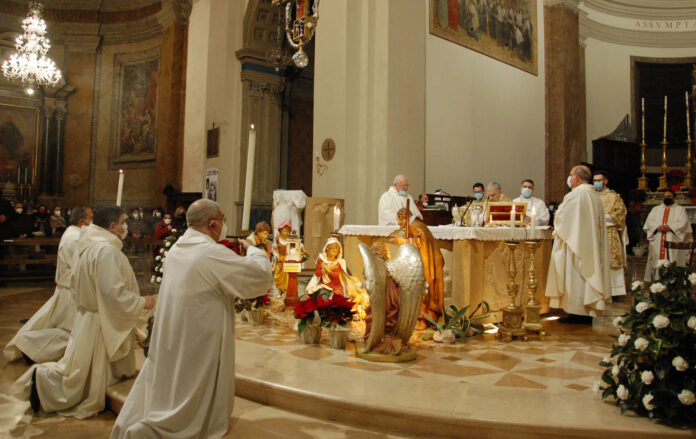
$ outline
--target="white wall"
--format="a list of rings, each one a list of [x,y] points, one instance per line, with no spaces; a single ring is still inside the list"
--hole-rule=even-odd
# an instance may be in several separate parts
[[[585,58],[587,101],[587,145],[588,157],[592,158],[592,140],[611,133],[625,116],[631,113],[631,85],[630,62],[631,56],[665,58],[692,57],[696,56],[696,41],[693,48],[645,48],[619,45],[588,38],[586,41]],[[631,121],[634,126],[636,121]]]
[[[425,188],[429,193],[439,188],[456,195],[470,194],[472,185],[479,180],[485,184],[495,180],[502,185],[504,193],[513,198],[519,195],[520,181],[526,177],[535,180],[535,195],[544,198],[545,150],[545,111],[543,2],[539,0],[537,4],[538,64],[538,77],[471,50],[430,34],[426,38],[426,139]]]

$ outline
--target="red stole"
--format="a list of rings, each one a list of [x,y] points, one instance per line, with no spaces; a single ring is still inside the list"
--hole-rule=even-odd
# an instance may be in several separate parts
[[[660,254],[659,259],[662,260],[666,259],[666,252],[665,245],[667,233],[665,232],[661,232],[660,245]],[[669,215],[670,211],[670,207],[666,207],[663,216],[662,225],[666,225],[668,222]]]

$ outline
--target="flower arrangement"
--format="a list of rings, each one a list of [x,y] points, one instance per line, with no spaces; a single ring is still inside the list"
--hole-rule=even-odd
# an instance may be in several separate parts
[[[632,286],[635,301],[630,313],[616,318],[613,324],[620,330],[610,356],[604,358],[599,364],[606,369],[601,376],[602,382],[595,382],[594,391],[602,391],[603,400],[613,395],[622,413],[632,410],[640,415],[663,420],[672,424],[681,424],[691,422],[696,418],[696,325],[696,300],[694,293],[696,274],[666,261],[658,261],[660,280],[648,286],[636,281]]]
[[[151,283],[156,291],[158,288],[162,281],[163,269],[163,264],[168,252],[182,234],[178,229],[172,229],[171,235],[165,238],[155,257],[155,265],[153,269],[154,273],[151,278]]]
[[[257,310],[269,305],[270,305],[271,301],[268,293],[257,298],[249,299],[234,298],[235,308],[235,312],[239,313],[243,311]]]
[[[355,313],[353,310],[355,303],[351,301],[339,294],[333,294],[329,297],[321,294],[313,294],[298,303],[293,309],[295,318],[299,319],[298,328],[298,334],[302,334],[308,325],[316,325],[326,327],[344,326],[351,322]]]
[[[239,242],[240,241],[230,241],[226,239],[225,239],[218,241],[218,243],[230,249],[236,253],[240,255],[242,254],[242,248]]]

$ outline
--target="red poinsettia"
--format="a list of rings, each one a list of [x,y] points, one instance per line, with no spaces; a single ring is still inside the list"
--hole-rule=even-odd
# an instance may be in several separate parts
[[[258,308],[270,304],[270,298],[268,294],[255,298],[255,307]]]
[[[239,242],[237,241],[231,241],[224,239],[217,242],[222,245],[223,245],[238,254],[241,255],[241,246]]]

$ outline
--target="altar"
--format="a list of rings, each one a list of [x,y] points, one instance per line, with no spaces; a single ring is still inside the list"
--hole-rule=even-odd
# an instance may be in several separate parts
[[[509,278],[509,254],[504,242],[508,240],[524,241],[532,238],[530,229],[525,228],[493,227],[460,227],[449,225],[445,226],[428,226],[437,242],[444,259],[445,305],[452,304],[458,307],[477,304],[483,300],[487,301],[493,311],[499,310],[508,304],[507,285]],[[395,226],[359,225],[345,225],[338,231],[344,237],[344,255],[347,264],[353,275],[362,278],[363,265],[358,249],[359,242],[369,246],[378,241],[389,242],[389,236],[399,228]],[[552,247],[552,231],[547,227],[539,227],[534,232],[534,238],[541,241],[535,255],[535,261],[537,269],[538,288],[536,296],[542,307],[541,313],[549,311],[549,301],[544,295],[547,275]],[[517,274],[515,280],[522,293],[523,304],[528,301],[527,272],[529,253],[522,244],[517,247],[515,254],[516,270]],[[502,313],[496,313],[500,319]]]

